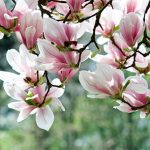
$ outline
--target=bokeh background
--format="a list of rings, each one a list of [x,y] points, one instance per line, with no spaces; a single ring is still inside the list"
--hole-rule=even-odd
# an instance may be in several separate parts
[[[79,84],[78,75],[66,86],[65,94],[62,96],[61,100],[65,107],[67,111],[63,112],[59,110],[55,112],[55,120],[49,132],[47,132],[38,128],[35,123],[35,116],[33,116],[20,123],[15,122],[19,113],[8,108],[7,104],[12,101],[4,92],[2,82],[0,82],[0,150],[150,150],[150,118],[148,117],[145,119],[139,119],[139,113],[137,112],[130,114],[122,113],[112,107],[116,104],[108,99],[103,100],[95,99],[89,99],[86,97],[86,93]],[[8,64],[6,60],[6,53],[8,49],[14,48],[18,49],[20,43],[17,44],[15,34],[10,37],[4,37],[4,39],[0,41],[0,70],[4,70],[13,72]],[[95,69],[92,63],[85,62],[82,68],[86,68]],[[9,7],[11,7],[10,0],[5,0]],[[87,36],[80,40],[86,41]]]

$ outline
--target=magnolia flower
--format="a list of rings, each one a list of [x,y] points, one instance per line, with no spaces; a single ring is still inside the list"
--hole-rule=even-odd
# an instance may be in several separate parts
[[[25,13],[30,9],[35,9],[35,8],[37,5],[38,0],[17,0],[16,3],[15,8],[11,11],[7,9],[3,0],[1,0],[0,3],[0,31],[1,31],[5,34],[9,34],[14,31],[18,29],[18,27],[20,20]]]
[[[62,52],[51,44],[50,43],[49,41],[40,39],[38,41],[38,46],[40,53],[39,57],[36,59],[37,65],[37,69],[41,70],[45,70],[58,74],[59,78],[60,76],[61,81],[68,80],[66,79],[71,79],[78,71],[78,69],[76,65],[77,64],[79,59],[79,55],[75,52],[67,51],[69,52]],[[81,58],[81,62],[82,62],[86,60],[89,54],[89,51],[84,51]]]
[[[80,12],[82,5],[83,4],[85,0],[66,0],[72,12]]]
[[[77,42],[77,29],[74,27],[68,24],[61,23],[49,18],[45,18],[44,21],[44,35],[49,41],[53,42],[58,46],[65,47],[69,46],[74,45],[76,46]],[[49,30],[50,29],[52,30]],[[54,32],[51,32],[52,31]]]
[[[74,22],[77,22],[84,17],[90,16],[91,15],[95,13],[92,8],[93,8],[92,5],[93,4],[85,5],[88,3],[84,1],[86,0],[66,0],[67,3],[63,4],[65,3],[59,3],[56,5],[56,9],[61,15],[66,16],[68,14],[67,20],[68,19]],[[83,6],[86,5],[86,7]]]
[[[28,51],[24,45],[21,45],[19,49],[19,52],[13,49],[9,50],[6,55],[7,60],[9,64],[12,68],[14,70],[18,73],[18,74],[6,72],[4,71],[0,71],[0,79],[4,81],[5,82],[10,82],[14,84],[19,84],[23,86],[24,87],[28,87],[32,85],[37,82],[37,70],[33,67],[35,67],[34,61],[37,57],[37,56],[30,53]],[[42,75],[43,72],[39,72],[38,74],[39,76],[38,78],[40,79]]]
[[[128,55],[129,57],[130,52],[129,52],[125,50],[129,47],[128,46],[125,42],[120,36],[119,34],[115,34],[113,38],[116,45],[115,46],[111,40],[110,40],[107,45],[104,46],[104,50],[106,53],[106,55],[97,54],[94,58],[91,59],[99,63],[108,64],[113,66],[114,67],[119,68],[123,65],[127,65],[125,64],[124,63],[125,59]]]
[[[122,10],[123,13],[126,14],[133,12],[136,13],[140,13],[140,14],[144,12],[148,3],[148,0],[124,0],[122,1],[118,0],[114,0],[113,4],[114,8]]]
[[[146,105],[147,103],[147,97],[149,97],[150,95],[150,90],[148,89],[148,85],[145,79],[141,77],[137,76],[132,76],[134,77],[128,77],[124,83],[125,85],[128,81],[129,83],[124,91],[123,90],[122,97],[123,97],[125,102],[118,101],[118,102],[120,105],[118,106],[113,107],[121,111],[129,113],[134,111],[137,109],[134,109],[134,108]],[[146,116],[147,112],[145,108],[141,108],[140,111],[141,112],[140,117],[143,118]]]
[[[136,14],[134,13],[130,13],[128,14],[121,20],[120,29],[121,34],[126,43],[130,46],[134,46],[139,38],[142,34],[144,30],[144,27],[142,19]]]
[[[34,47],[35,49],[35,47],[37,43],[37,39],[41,37],[42,37],[43,33],[43,23],[42,18],[39,12],[35,11],[27,11],[29,12],[25,13],[21,19],[20,23],[19,32],[17,32],[17,38],[18,36],[19,40],[21,40],[23,44],[25,44],[27,48],[32,50]]]
[[[57,2],[52,1],[47,3],[47,7],[50,9],[54,8],[57,4]]]
[[[49,130],[54,120],[54,115],[52,111],[52,109],[60,107],[63,111],[65,110],[62,104],[59,100],[58,98],[63,95],[64,89],[61,88],[51,87],[48,93],[46,91],[46,86],[45,84],[36,86],[36,87],[29,89],[28,92],[24,90],[20,87],[18,86],[14,86],[10,84],[6,83],[4,83],[4,86],[5,90],[10,97],[19,101],[15,102],[12,102],[8,104],[8,107],[16,110],[20,112],[18,117],[17,122],[20,122],[27,118],[30,115],[35,113],[36,115],[36,122],[38,127],[45,130]],[[59,80],[57,79],[56,79],[51,83],[56,84],[58,84]]]
[[[94,0],[93,4],[95,9],[99,9],[106,5],[109,1],[110,0]]]
[[[119,24],[122,17],[122,12],[118,10],[113,9],[108,7],[108,8],[104,10],[101,17],[100,18],[100,23],[102,27],[99,27],[97,30],[97,32],[101,33],[103,36],[107,37],[111,36],[111,35],[116,29]]]
[[[120,21],[123,15],[123,14],[120,10],[109,8],[111,7],[107,7],[102,13],[99,21],[100,25],[96,28],[96,34],[101,36],[97,39],[98,44],[102,45],[107,42],[109,41],[109,39],[119,28]],[[90,23],[91,29],[88,31],[92,33],[93,32],[93,28],[95,24],[95,19],[97,19],[93,17],[90,19]]]
[[[91,98],[101,98],[116,97],[120,94],[122,87],[122,83],[125,79],[124,80],[124,75],[122,71],[118,69],[114,68],[109,65],[103,64],[97,64],[97,69],[95,72],[85,71],[80,71],[79,76],[79,80],[84,89],[90,93],[90,95],[87,95]]]
[[[3,28],[1,29],[0,30],[1,31],[5,33],[8,33],[13,31],[16,27],[18,22],[17,18],[18,20],[18,17],[17,16],[12,13],[14,12],[12,12],[7,9],[3,0],[1,0],[0,3],[0,28]]]

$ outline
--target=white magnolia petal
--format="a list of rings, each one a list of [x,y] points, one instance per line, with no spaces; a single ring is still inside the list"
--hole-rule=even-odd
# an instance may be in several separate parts
[[[25,31],[26,42],[27,48],[30,48],[28,49],[33,48],[36,43],[34,43],[34,38],[36,31],[35,27],[31,26],[29,27],[27,27]]]
[[[59,99],[55,98],[53,98],[51,103],[51,107],[54,109],[61,108],[63,112],[64,110],[65,112],[65,109],[63,105]]]
[[[49,106],[44,107],[46,108],[39,108],[39,109],[36,114],[36,122],[38,127],[40,128],[48,131],[52,125],[54,120],[54,115],[52,111]]]
[[[13,83],[8,83],[4,82],[3,86],[5,91],[7,94],[9,96],[14,99],[19,100],[24,100],[26,97],[26,93],[22,88],[24,87],[20,86],[22,87],[19,87]]]
[[[4,35],[1,31],[0,34],[0,39],[2,39]]]
[[[12,102],[8,104],[8,107],[17,111],[21,111],[23,109],[27,108],[29,106],[23,101],[19,101],[21,102]]]
[[[35,107],[29,106],[28,107],[20,111],[19,115],[17,119],[17,122],[20,122],[26,119],[30,114],[34,108]]]
[[[13,70],[17,71],[19,73],[23,72],[22,71],[22,69],[20,65],[20,56],[18,52],[14,49],[10,49],[12,50],[8,50],[6,56],[8,62],[11,66]]]
[[[120,103],[120,105],[118,106],[114,106],[113,108],[117,109],[123,112],[130,113],[132,112],[132,110],[130,106],[124,103]]]
[[[48,95],[51,97],[57,98],[62,96],[64,92],[64,88],[52,87],[50,90]],[[57,78],[53,80],[52,83],[52,84],[57,86],[61,85],[61,83],[59,79]]]
[[[10,72],[0,71],[0,80],[4,81],[5,82],[11,82],[18,79],[19,77],[20,79],[19,75],[15,74]]]

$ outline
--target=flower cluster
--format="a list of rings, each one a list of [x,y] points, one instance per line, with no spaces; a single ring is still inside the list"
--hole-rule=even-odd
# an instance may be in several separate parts
[[[87,91],[90,98],[109,99],[115,101],[118,105],[113,107],[121,111],[129,113],[139,110],[141,119],[150,114],[150,91],[145,77],[149,75],[150,71],[150,61],[149,57],[150,53],[149,49],[150,47],[150,0],[85,0],[62,0],[58,1],[54,0],[12,0],[14,7],[12,10],[8,10],[3,0],[0,0],[0,38],[2,39],[4,35],[9,36],[15,34],[20,43],[19,51],[12,49],[8,50],[6,56],[8,63],[16,73],[0,71],[0,78],[3,82],[4,89],[11,98],[18,101],[9,103],[8,107],[16,110],[20,112],[17,121],[20,122],[35,113],[37,126],[42,129],[49,130],[54,120],[53,110],[60,107],[64,112],[65,109],[61,102],[58,98],[62,96],[64,92],[66,84],[79,72],[79,80],[83,88]],[[82,63],[89,59],[96,63],[96,71],[91,71],[79,70]],[[86,43],[81,40],[85,34],[89,34],[90,38]],[[132,76],[125,77],[123,72],[132,72]]]

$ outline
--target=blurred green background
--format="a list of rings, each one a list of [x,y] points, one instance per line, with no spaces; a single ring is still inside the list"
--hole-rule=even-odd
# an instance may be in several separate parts
[[[109,100],[88,99],[85,92],[80,85],[78,79],[77,75],[66,87],[66,91],[61,100],[67,110],[65,112],[59,111],[55,111],[55,120],[49,132],[47,132],[38,128],[35,123],[35,117],[33,116],[20,123],[15,122],[19,113],[8,108],[7,105],[11,100],[5,93],[2,86],[2,82],[0,82],[0,150],[150,150],[150,118],[142,119],[139,118],[139,113],[137,112],[130,114],[122,113],[112,108],[116,104]],[[0,70],[8,70],[12,71],[8,65],[6,61],[6,53],[8,49],[13,48],[19,49],[19,45],[15,41],[15,35],[10,38],[6,37],[0,41]],[[85,63],[83,67],[87,67],[89,65]],[[7,3],[11,1],[6,0]]]

